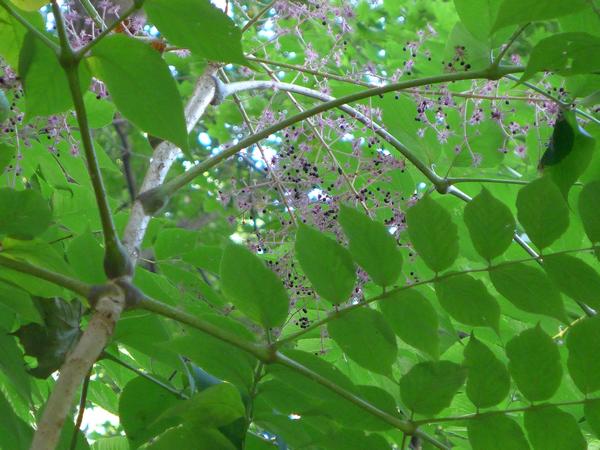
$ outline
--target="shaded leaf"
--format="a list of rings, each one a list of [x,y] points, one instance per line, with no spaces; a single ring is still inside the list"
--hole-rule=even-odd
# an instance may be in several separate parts
[[[349,240],[349,250],[354,260],[367,272],[374,282],[383,287],[392,285],[398,278],[401,272],[402,264],[402,256],[396,241],[383,224],[372,220],[365,214],[347,206],[341,205],[338,220],[345,234]]]
[[[440,272],[451,266],[458,256],[458,233],[456,225],[452,222],[450,214],[440,204],[433,200],[430,196],[426,195],[406,212],[406,220],[410,239],[415,249],[430,269],[436,272]]]
[[[17,239],[31,239],[45,231],[48,227],[52,219],[52,213],[47,201],[43,198],[39,192],[31,189],[19,191],[9,188],[0,188],[0,234],[4,234]]]
[[[282,324],[287,316],[289,304],[288,296],[282,282],[273,271],[266,267],[260,258],[241,245],[231,243],[226,246],[222,256],[220,273],[221,277],[221,287],[225,296],[248,317],[268,328],[276,327]]]
[[[524,425],[530,442],[534,450],[583,450],[587,448],[587,443],[580,430],[576,420],[571,414],[565,412],[554,406],[550,406],[539,409],[524,411]]]
[[[18,346],[15,338],[0,331],[0,354],[2,355],[0,359],[0,369],[10,381],[15,389],[25,402],[31,401],[31,392],[30,379],[26,373],[24,360],[21,351]]]
[[[594,243],[600,242],[600,208],[598,208],[598,199],[600,199],[600,180],[589,182],[584,186],[579,196],[578,203],[579,212],[585,232],[590,240]]]
[[[568,15],[584,9],[588,6],[586,0],[574,0],[570,2],[565,2],[562,0],[545,0],[543,3],[536,0],[503,0],[500,6],[498,14],[492,31],[496,30],[508,25],[517,24],[523,24],[533,21],[540,21]]]
[[[316,292],[322,297],[332,303],[337,304],[347,301],[353,291],[356,280],[356,271],[350,253],[334,240],[313,228],[300,224],[296,236],[295,249],[296,257]]]
[[[595,400],[588,400],[584,405],[584,412],[586,421],[592,430],[596,437],[600,437],[600,398]]]
[[[562,377],[562,367],[558,347],[539,325],[522,332],[506,344],[506,353],[509,359],[509,370],[519,389],[526,398],[531,401],[542,401],[552,397],[560,385]]]
[[[505,415],[492,415],[488,416],[482,416],[467,422],[468,437],[473,450],[529,450],[530,447],[520,426],[512,419]]]
[[[590,394],[600,390],[600,359],[597,357],[600,352],[600,317],[594,316],[580,321],[571,328],[567,335],[567,346],[569,353],[567,364],[570,375],[578,388],[585,394]]]
[[[563,292],[575,300],[588,305],[596,309],[600,309],[600,298],[597,293],[600,292],[600,274],[591,266],[577,257],[566,254],[547,255],[544,259],[544,267],[553,283]]]

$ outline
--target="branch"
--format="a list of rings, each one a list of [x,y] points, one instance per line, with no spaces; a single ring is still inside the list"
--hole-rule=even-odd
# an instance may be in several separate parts
[[[198,79],[194,91],[185,108],[185,114],[188,133],[193,129],[214,97],[215,91],[215,83],[212,77],[216,72],[216,67],[210,65],[203,75]],[[140,190],[143,193],[161,185],[176,158],[181,154],[180,149],[168,142],[164,141],[158,145],[154,151]],[[123,242],[134,265],[139,255],[139,250],[150,219],[144,212],[142,204],[139,200],[134,203],[124,234]]]
[[[89,297],[92,289],[92,286],[86,283],[52,271],[36,266],[24,261],[20,261],[0,254],[0,265],[22,273],[30,275],[50,282],[59,286],[63,287],[84,297]]]
[[[497,57],[494,60],[492,64],[493,67],[498,67],[500,64],[502,59],[506,54],[512,45],[516,40],[529,25],[529,22],[517,28],[510,37],[508,41],[501,50]]]
[[[242,34],[246,31],[274,6],[277,0],[273,0],[269,3],[254,16],[242,27]]]
[[[29,22],[11,5],[5,0],[0,0],[0,5],[13,17],[20,23],[30,32],[38,38],[38,39],[52,50],[57,53],[60,51],[59,45],[53,41],[46,35],[42,32],[36,28]]]
[[[124,306],[124,295],[122,290],[114,284],[114,288],[99,299],[95,307],[95,311],[85,331],[82,335],[74,350],[69,354],[60,370],[59,377],[46,404],[43,414],[36,430],[30,450],[43,450],[54,449],[58,443],[61,431],[70,409],[77,389],[80,384],[103,350],[112,334],[116,320],[120,315]]]
[[[90,0],[80,0],[80,3],[90,17],[99,28],[101,30],[107,27],[104,21]]]
[[[274,133],[315,115],[346,104],[374,96],[409,88],[427,85],[461,80],[478,79],[497,79],[507,74],[522,72],[524,68],[511,66],[470,72],[447,74],[400,82],[366,90],[338,98],[324,103],[282,121],[255,134],[224,150],[219,154],[207,159],[160,187],[147,192],[139,197],[148,213],[155,213],[165,205],[169,196],[186,185],[204,172],[231,156]],[[445,182],[443,186],[436,186],[438,190],[447,188]]]

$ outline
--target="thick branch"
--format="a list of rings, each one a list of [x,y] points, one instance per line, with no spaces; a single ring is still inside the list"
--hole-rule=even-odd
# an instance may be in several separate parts
[[[75,394],[81,382],[103,350],[112,334],[116,319],[119,317],[124,306],[124,296],[122,290],[116,286],[113,291],[100,299],[96,305],[95,312],[81,338],[73,352],[69,354],[60,370],[60,375],[49,398],[33,439],[31,450],[53,450],[57,445],[63,425],[71,408]]]

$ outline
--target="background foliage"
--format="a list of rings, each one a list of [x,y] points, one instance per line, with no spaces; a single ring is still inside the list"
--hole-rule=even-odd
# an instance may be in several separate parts
[[[600,447],[600,317],[600,153],[596,142],[600,137],[600,8],[594,0],[320,1],[278,0],[268,3],[234,0],[213,5],[207,0],[86,1],[0,0],[0,432],[0,449],[28,449],[59,370],[85,330],[103,286],[128,289],[128,303],[107,346],[85,379],[63,428],[58,449],[361,449],[420,448],[573,450]],[[179,147],[165,185],[137,197],[148,166],[159,161],[165,141]],[[121,244],[133,205],[141,202],[153,218],[131,259]],[[203,78],[216,91],[204,116],[190,130],[188,101]],[[96,427],[84,425],[104,411],[115,420]]]

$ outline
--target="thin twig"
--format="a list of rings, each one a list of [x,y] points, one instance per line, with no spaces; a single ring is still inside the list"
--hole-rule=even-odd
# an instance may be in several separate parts
[[[91,375],[92,371],[91,367],[83,382],[78,411],[78,413],[74,427],[70,445],[70,450],[75,450],[77,443],[84,414],[85,413],[88,389]]]

